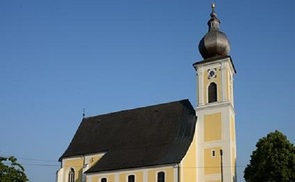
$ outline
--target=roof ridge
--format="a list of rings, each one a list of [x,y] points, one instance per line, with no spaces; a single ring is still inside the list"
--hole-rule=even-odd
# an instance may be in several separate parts
[[[95,118],[100,116],[104,116],[106,115],[119,113],[132,111],[137,110],[149,108],[163,106],[163,105],[167,105],[175,103],[181,103],[186,102],[188,101],[189,103],[189,99],[181,99],[179,100],[173,101],[160,103],[151,105],[135,107],[136,108],[132,108],[121,110],[119,110],[111,112],[101,114],[85,117],[82,119],[88,119]]]

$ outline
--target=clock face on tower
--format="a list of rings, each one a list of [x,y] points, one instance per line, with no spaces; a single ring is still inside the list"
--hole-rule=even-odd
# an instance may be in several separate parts
[[[212,68],[214,69],[208,69],[207,74],[208,72],[208,77],[209,79],[214,78],[216,78],[216,68]]]

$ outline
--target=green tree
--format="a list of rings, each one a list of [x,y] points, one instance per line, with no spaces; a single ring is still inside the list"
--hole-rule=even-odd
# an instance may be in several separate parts
[[[26,174],[25,174],[23,166],[18,163],[16,158],[12,156],[13,157],[0,157],[0,181],[3,182],[27,182],[28,180]]]
[[[275,132],[270,132],[267,136],[260,139],[259,140],[256,145],[256,150],[252,152],[250,162],[245,169],[244,173],[244,177],[247,182],[295,182],[295,149],[294,145],[290,142],[284,134],[276,130]]]

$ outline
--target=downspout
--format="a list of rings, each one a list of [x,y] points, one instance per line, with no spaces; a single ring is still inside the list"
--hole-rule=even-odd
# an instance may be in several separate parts
[[[177,165],[178,177],[178,182],[182,181],[181,180],[181,176],[180,175],[181,173],[180,164]]]
[[[220,158],[221,172],[221,182],[223,182],[223,152],[221,148],[220,151]]]

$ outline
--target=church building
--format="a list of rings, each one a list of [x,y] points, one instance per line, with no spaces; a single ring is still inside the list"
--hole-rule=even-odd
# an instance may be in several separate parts
[[[195,62],[193,66],[196,71],[197,91],[197,106],[193,107],[187,99],[127,110],[83,118],[71,142],[68,147],[59,159],[61,167],[57,172],[57,182],[236,182],[236,149],[235,116],[233,89],[233,77],[236,72],[233,62],[229,54],[230,46],[226,35],[219,30],[220,21],[215,12],[215,5],[213,4],[208,24],[209,30],[201,40],[199,44],[199,50],[204,60]]]

